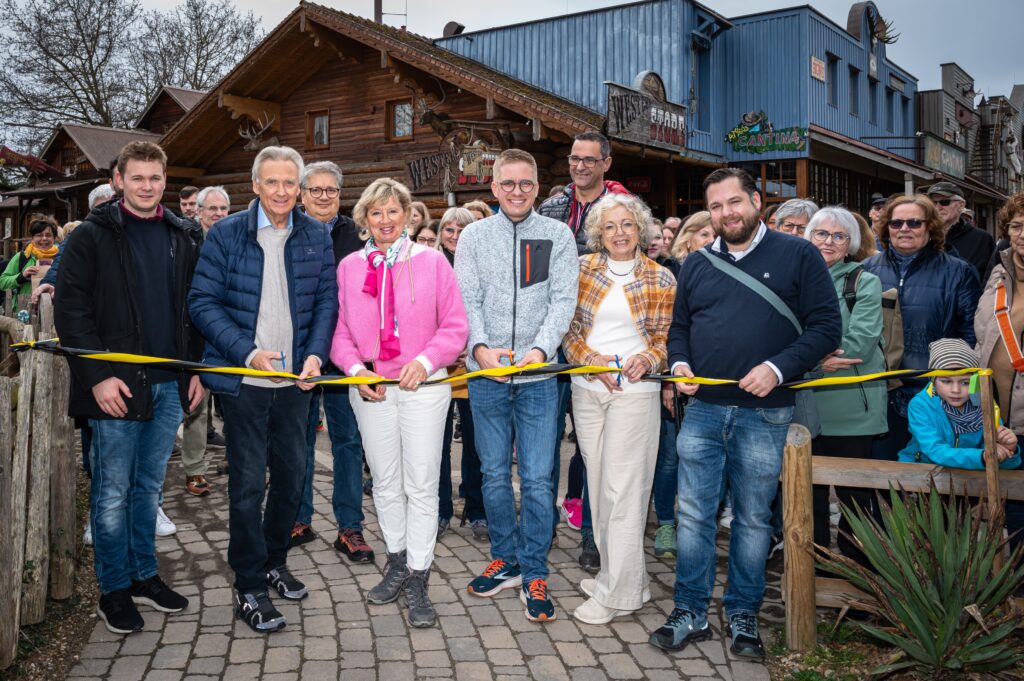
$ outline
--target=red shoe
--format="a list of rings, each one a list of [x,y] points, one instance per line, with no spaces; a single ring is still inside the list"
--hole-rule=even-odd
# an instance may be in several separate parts
[[[338,532],[338,537],[334,543],[334,547],[354,563],[361,563],[372,562],[375,557],[374,552],[365,540],[361,531],[351,528],[347,528]]]
[[[303,523],[295,522],[291,531],[291,547],[298,546],[313,541],[317,537],[316,533],[312,530],[310,525]]]

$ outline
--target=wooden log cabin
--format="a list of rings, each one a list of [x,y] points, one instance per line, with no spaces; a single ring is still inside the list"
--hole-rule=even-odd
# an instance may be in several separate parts
[[[302,3],[248,56],[166,133],[161,142],[169,157],[169,185],[165,202],[175,206],[177,189],[186,183],[201,186],[224,185],[232,198],[232,211],[241,209],[253,198],[250,170],[258,149],[268,144],[283,144],[297,149],[307,162],[330,160],[340,164],[345,176],[341,203],[350,210],[367,184],[386,175],[401,180],[438,216],[447,205],[480,198],[490,201],[490,164],[500,150],[513,146],[533,152],[540,166],[541,198],[552,185],[569,181],[566,157],[574,134],[603,127],[605,116],[436,46],[430,40],[399,29],[314,4]]]

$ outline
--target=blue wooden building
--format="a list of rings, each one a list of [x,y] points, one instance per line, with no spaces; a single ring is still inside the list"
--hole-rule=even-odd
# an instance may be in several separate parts
[[[758,177],[768,203],[803,195],[865,211],[871,192],[889,193],[932,180],[933,175],[917,163],[916,78],[889,60],[885,48],[896,37],[873,1],[853,4],[844,28],[807,5],[728,19],[693,0],[652,0],[446,37],[434,43],[606,116],[606,131],[613,140],[615,161],[610,173],[642,193],[657,213],[687,214],[703,203],[699,184],[711,165],[744,165]],[[644,98],[682,116],[684,135],[676,145],[638,135],[621,112],[641,110]]]

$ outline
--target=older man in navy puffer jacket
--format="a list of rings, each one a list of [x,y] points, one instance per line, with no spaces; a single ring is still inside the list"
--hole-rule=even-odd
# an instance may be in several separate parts
[[[222,219],[208,235],[200,257],[189,298],[189,310],[196,327],[207,340],[204,360],[208,364],[295,373],[300,379],[320,375],[320,367],[326,363],[337,315],[338,301],[331,236],[322,224],[295,208],[303,162],[297,151],[286,147],[266,147],[257,155],[253,168],[253,190],[259,198],[247,210]],[[268,597],[268,584],[284,599],[299,600],[308,595],[305,586],[290,573],[285,563],[292,525],[297,513],[305,467],[305,446],[311,384],[267,378],[204,373],[203,383],[222,396],[230,480],[228,561],[235,574],[235,614],[257,632],[281,630],[287,622]],[[267,468],[271,471],[265,516],[261,514]]]

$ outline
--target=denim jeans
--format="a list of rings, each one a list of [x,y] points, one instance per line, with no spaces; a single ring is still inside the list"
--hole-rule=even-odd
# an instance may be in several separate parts
[[[551,510],[554,505],[552,462],[556,440],[556,419],[558,392],[556,381],[551,379],[528,382],[499,383],[485,378],[469,380],[469,395],[474,418],[476,447],[481,463],[485,509],[490,533],[492,558],[521,566],[524,583],[537,579],[546,579],[548,574],[547,556],[552,536]],[[511,479],[513,427],[521,489],[521,508],[518,519]]]
[[[732,523],[728,567],[728,583],[723,602],[727,615],[759,612],[765,588],[765,563],[769,547],[771,510],[782,466],[784,446],[793,411],[792,407],[766,409],[718,405],[691,398],[686,410],[678,440],[679,472],[675,605],[700,615],[706,614],[713,589],[716,561],[716,518],[723,476],[727,477],[733,496],[734,519]]]
[[[451,478],[451,446],[454,428],[454,413],[457,404],[461,422],[462,434],[461,483],[459,487],[459,495],[465,499],[464,516],[470,522],[486,518],[483,501],[481,467],[475,444],[475,431],[472,413],[468,399],[460,398],[450,402],[442,444],[442,453],[439,490],[439,517],[450,520],[454,513],[452,498],[453,492]]]
[[[315,389],[311,398],[307,435],[306,476],[297,517],[298,522],[311,524],[313,511],[312,486],[315,462],[316,427],[319,420],[319,409],[322,400],[333,456],[333,481],[332,504],[336,522],[339,530],[348,529],[362,530],[364,515],[362,509],[362,445],[359,431],[346,388],[335,386],[325,386],[321,389]]]
[[[183,417],[177,381],[152,384],[153,418],[145,421],[131,421],[120,419],[89,419],[92,432],[91,461],[91,522],[93,530],[95,571],[101,592],[108,593],[130,586],[131,580],[141,581],[157,574],[155,547],[155,529],[158,500],[163,486],[167,463],[173,447],[177,429]]]
[[[653,487],[654,504],[658,525],[673,525],[676,512],[675,506],[678,483],[678,474],[679,458],[676,446],[677,432],[674,420],[662,418],[660,422],[660,438]]]
[[[306,460],[306,440],[311,394],[296,387],[266,388],[242,384],[238,396],[223,395],[222,402],[229,474],[229,533],[228,562],[235,574],[234,586],[240,592],[250,592],[266,588],[266,571],[285,564],[292,526],[296,518],[303,485]],[[265,493],[267,498],[265,513],[261,511]],[[269,468],[270,484],[266,485]]]

